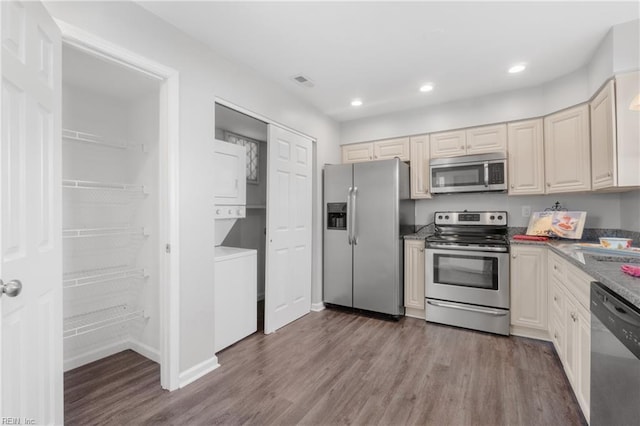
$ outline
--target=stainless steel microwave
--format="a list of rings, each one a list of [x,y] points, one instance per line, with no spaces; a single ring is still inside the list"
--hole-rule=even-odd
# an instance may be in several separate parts
[[[501,153],[493,153],[436,159],[430,160],[430,193],[435,194],[470,192],[507,191],[507,173],[506,154]]]

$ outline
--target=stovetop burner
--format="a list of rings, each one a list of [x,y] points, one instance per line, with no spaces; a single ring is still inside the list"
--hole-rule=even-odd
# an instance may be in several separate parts
[[[507,212],[496,211],[494,212],[459,212],[450,211],[446,212],[437,212],[434,214],[435,230],[435,234],[426,238],[429,243],[453,243],[465,245],[479,245],[504,246],[508,245],[508,241]]]

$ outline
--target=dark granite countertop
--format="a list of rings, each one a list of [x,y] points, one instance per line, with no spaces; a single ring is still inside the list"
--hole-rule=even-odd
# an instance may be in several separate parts
[[[589,253],[579,249],[575,243],[569,243],[565,241],[531,242],[531,241],[511,240],[511,244],[518,245],[539,245],[546,246],[561,257],[577,267],[636,307],[640,310],[640,278],[633,277],[622,272],[620,268],[622,264],[640,264],[640,258],[628,258],[612,256],[603,256]],[[581,241],[584,242],[594,242],[592,241]]]

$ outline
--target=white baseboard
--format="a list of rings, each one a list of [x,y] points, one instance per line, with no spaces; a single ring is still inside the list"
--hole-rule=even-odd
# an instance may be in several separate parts
[[[407,307],[406,309],[405,307],[405,316],[410,317],[421,319],[425,320],[425,310],[423,309],[411,308]]]
[[[123,340],[90,351],[74,357],[64,360],[64,372],[71,370],[106,357],[110,356],[123,351],[129,349],[131,343],[127,340]]]
[[[542,340],[547,341],[552,341],[549,333],[545,330],[534,329],[526,327],[520,326],[510,325],[510,335]]]
[[[133,350],[146,358],[151,360],[159,364],[160,362],[160,355],[158,350],[142,343],[136,340],[129,340],[129,349]]]
[[[182,388],[195,381],[201,377],[218,368],[219,366],[217,356],[214,355],[213,357],[198,364],[183,372],[179,376],[179,387]]]
[[[318,302],[320,303],[312,303],[311,306],[311,311],[317,312],[321,311],[325,309],[325,306],[323,302]]]

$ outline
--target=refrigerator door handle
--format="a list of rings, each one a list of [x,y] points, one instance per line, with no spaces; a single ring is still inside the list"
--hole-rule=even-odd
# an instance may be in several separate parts
[[[352,219],[351,205],[353,189],[352,187],[349,187],[348,191],[347,202],[347,218],[346,222],[347,232],[348,244],[351,245],[352,243],[352,237],[351,232],[352,228],[350,223]]]
[[[354,187],[352,191],[352,215],[351,240],[353,245],[357,245],[358,241],[357,232],[357,223],[356,219],[357,203],[357,194],[358,188]]]

